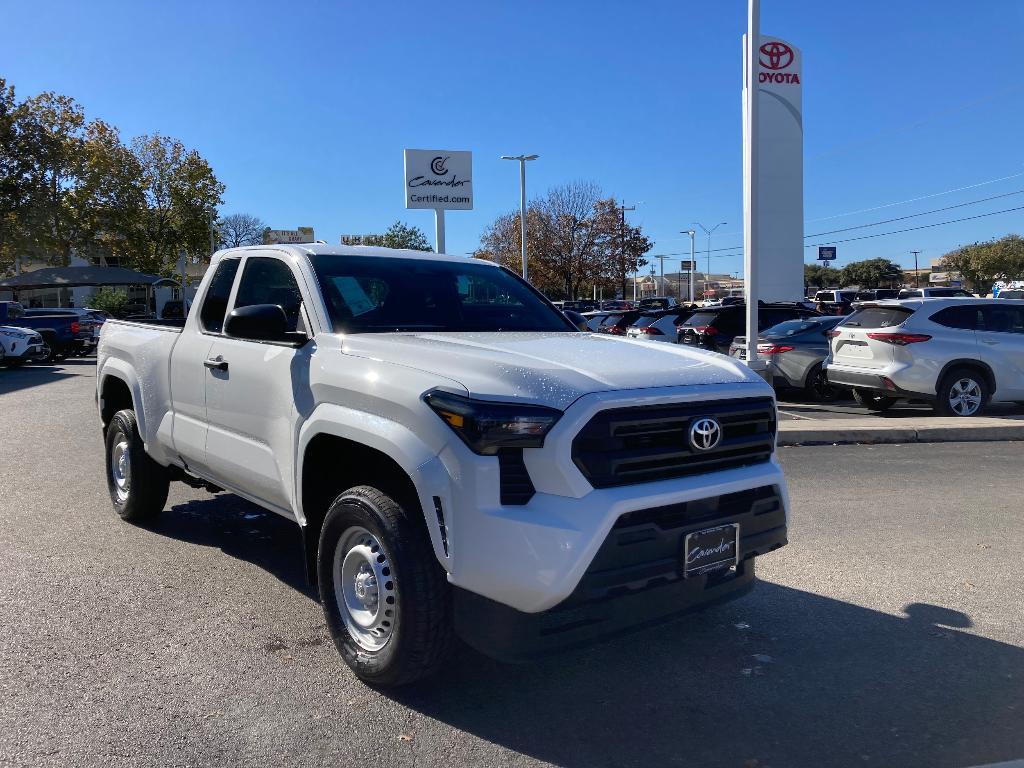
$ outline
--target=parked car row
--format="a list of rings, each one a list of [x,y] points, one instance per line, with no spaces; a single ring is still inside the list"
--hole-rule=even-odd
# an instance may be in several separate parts
[[[104,312],[90,309],[58,308],[26,308],[18,302],[0,300],[0,343],[3,347],[2,362],[9,367],[29,362],[52,362],[71,356],[81,356],[94,352],[98,343],[100,330],[107,318]]]

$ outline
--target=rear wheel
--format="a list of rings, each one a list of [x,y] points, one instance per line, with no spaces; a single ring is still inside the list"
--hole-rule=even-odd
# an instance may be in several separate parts
[[[985,378],[973,369],[955,369],[943,377],[938,389],[935,410],[939,415],[965,417],[977,416],[982,413],[988,402],[990,395],[989,387]]]
[[[826,371],[821,363],[817,363],[807,374],[805,390],[810,399],[820,402],[829,402],[835,400],[838,395],[838,391],[828,380]]]
[[[856,403],[872,411],[878,412],[882,412],[886,411],[896,402],[896,398],[874,393],[869,390],[855,389],[851,392]]]
[[[327,624],[340,655],[357,676],[372,685],[391,686],[407,684],[435,672],[447,658],[453,642],[450,587],[432,549],[422,520],[415,519],[420,510],[407,510],[388,494],[369,486],[357,486],[339,495],[330,507],[321,532],[318,555],[318,584]]]
[[[146,452],[144,444],[139,434],[134,411],[125,409],[116,413],[108,426],[105,439],[108,489],[114,509],[122,519],[136,524],[150,522],[161,512],[166,503],[169,487],[169,475],[166,469],[153,460]]]

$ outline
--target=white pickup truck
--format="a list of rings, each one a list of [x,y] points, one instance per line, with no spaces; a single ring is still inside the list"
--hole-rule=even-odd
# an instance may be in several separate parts
[[[127,521],[148,523],[163,509],[172,479],[235,493],[301,525],[308,575],[319,591],[327,622],[340,654],[359,677],[380,686],[410,682],[439,668],[457,635],[498,658],[524,658],[582,643],[742,594],[754,583],[754,558],[786,544],[788,497],[775,455],[776,409],[771,388],[745,366],[724,356],[684,347],[579,332],[544,297],[515,274],[488,261],[391,249],[306,245],[237,248],[215,254],[186,321],[105,322],[98,350],[97,395],[106,448],[108,485],[115,510]]]

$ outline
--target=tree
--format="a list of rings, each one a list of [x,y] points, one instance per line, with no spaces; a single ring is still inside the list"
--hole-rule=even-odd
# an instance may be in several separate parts
[[[804,264],[804,277],[805,287],[815,286],[822,288],[826,288],[833,283],[838,280],[840,274],[838,270],[828,268],[826,264]]]
[[[4,79],[0,77],[0,275],[9,270],[14,261],[14,253],[26,230],[24,226],[25,212],[31,193],[31,153],[28,148],[24,129],[25,107],[16,101],[14,87],[7,84]]]
[[[128,296],[125,291],[108,287],[104,287],[95,293],[89,300],[88,306],[93,309],[102,310],[116,317],[120,316],[128,302]]]
[[[418,227],[408,225],[400,221],[395,221],[383,235],[372,237],[378,242],[368,242],[364,240],[364,244],[373,245],[378,245],[382,247],[423,251],[433,251],[425,233]]]
[[[131,231],[133,266],[143,271],[170,275],[182,251],[191,256],[208,253],[211,227],[224,189],[207,162],[194,150],[187,150],[180,140],[158,134],[136,137],[131,143],[131,152],[137,164],[143,205]]]
[[[235,213],[223,217],[217,224],[217,230],[220,247],[225,248],[258,245],[263,244],[264,232],[267,228],[266,224],[258,217],[243,213]]]
[[[876,258],[856,262],[852,262],[843,267],[839,272],[839,278],[840,286],[858,285],[862,288],[877,288],[883,284],[892,285],[899,282],[902,277],[902,267],[884,258]]]
[[[1013,281],[1024,278],[1024,240],[1018,235],[1012,234],[1001,238],[960,247],[942,257],[941,266],[944,271],[959,274],[975,293],[987,294],[997,280]]]

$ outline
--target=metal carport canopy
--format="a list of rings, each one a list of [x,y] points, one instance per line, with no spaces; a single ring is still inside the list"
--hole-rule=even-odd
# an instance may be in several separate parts
[[[121,267],[82,266],[83,267],[49,267],[27,272],[0,281],[0,288],[36,288],[59,287],[125,285],[152,285],[161,278]]]

